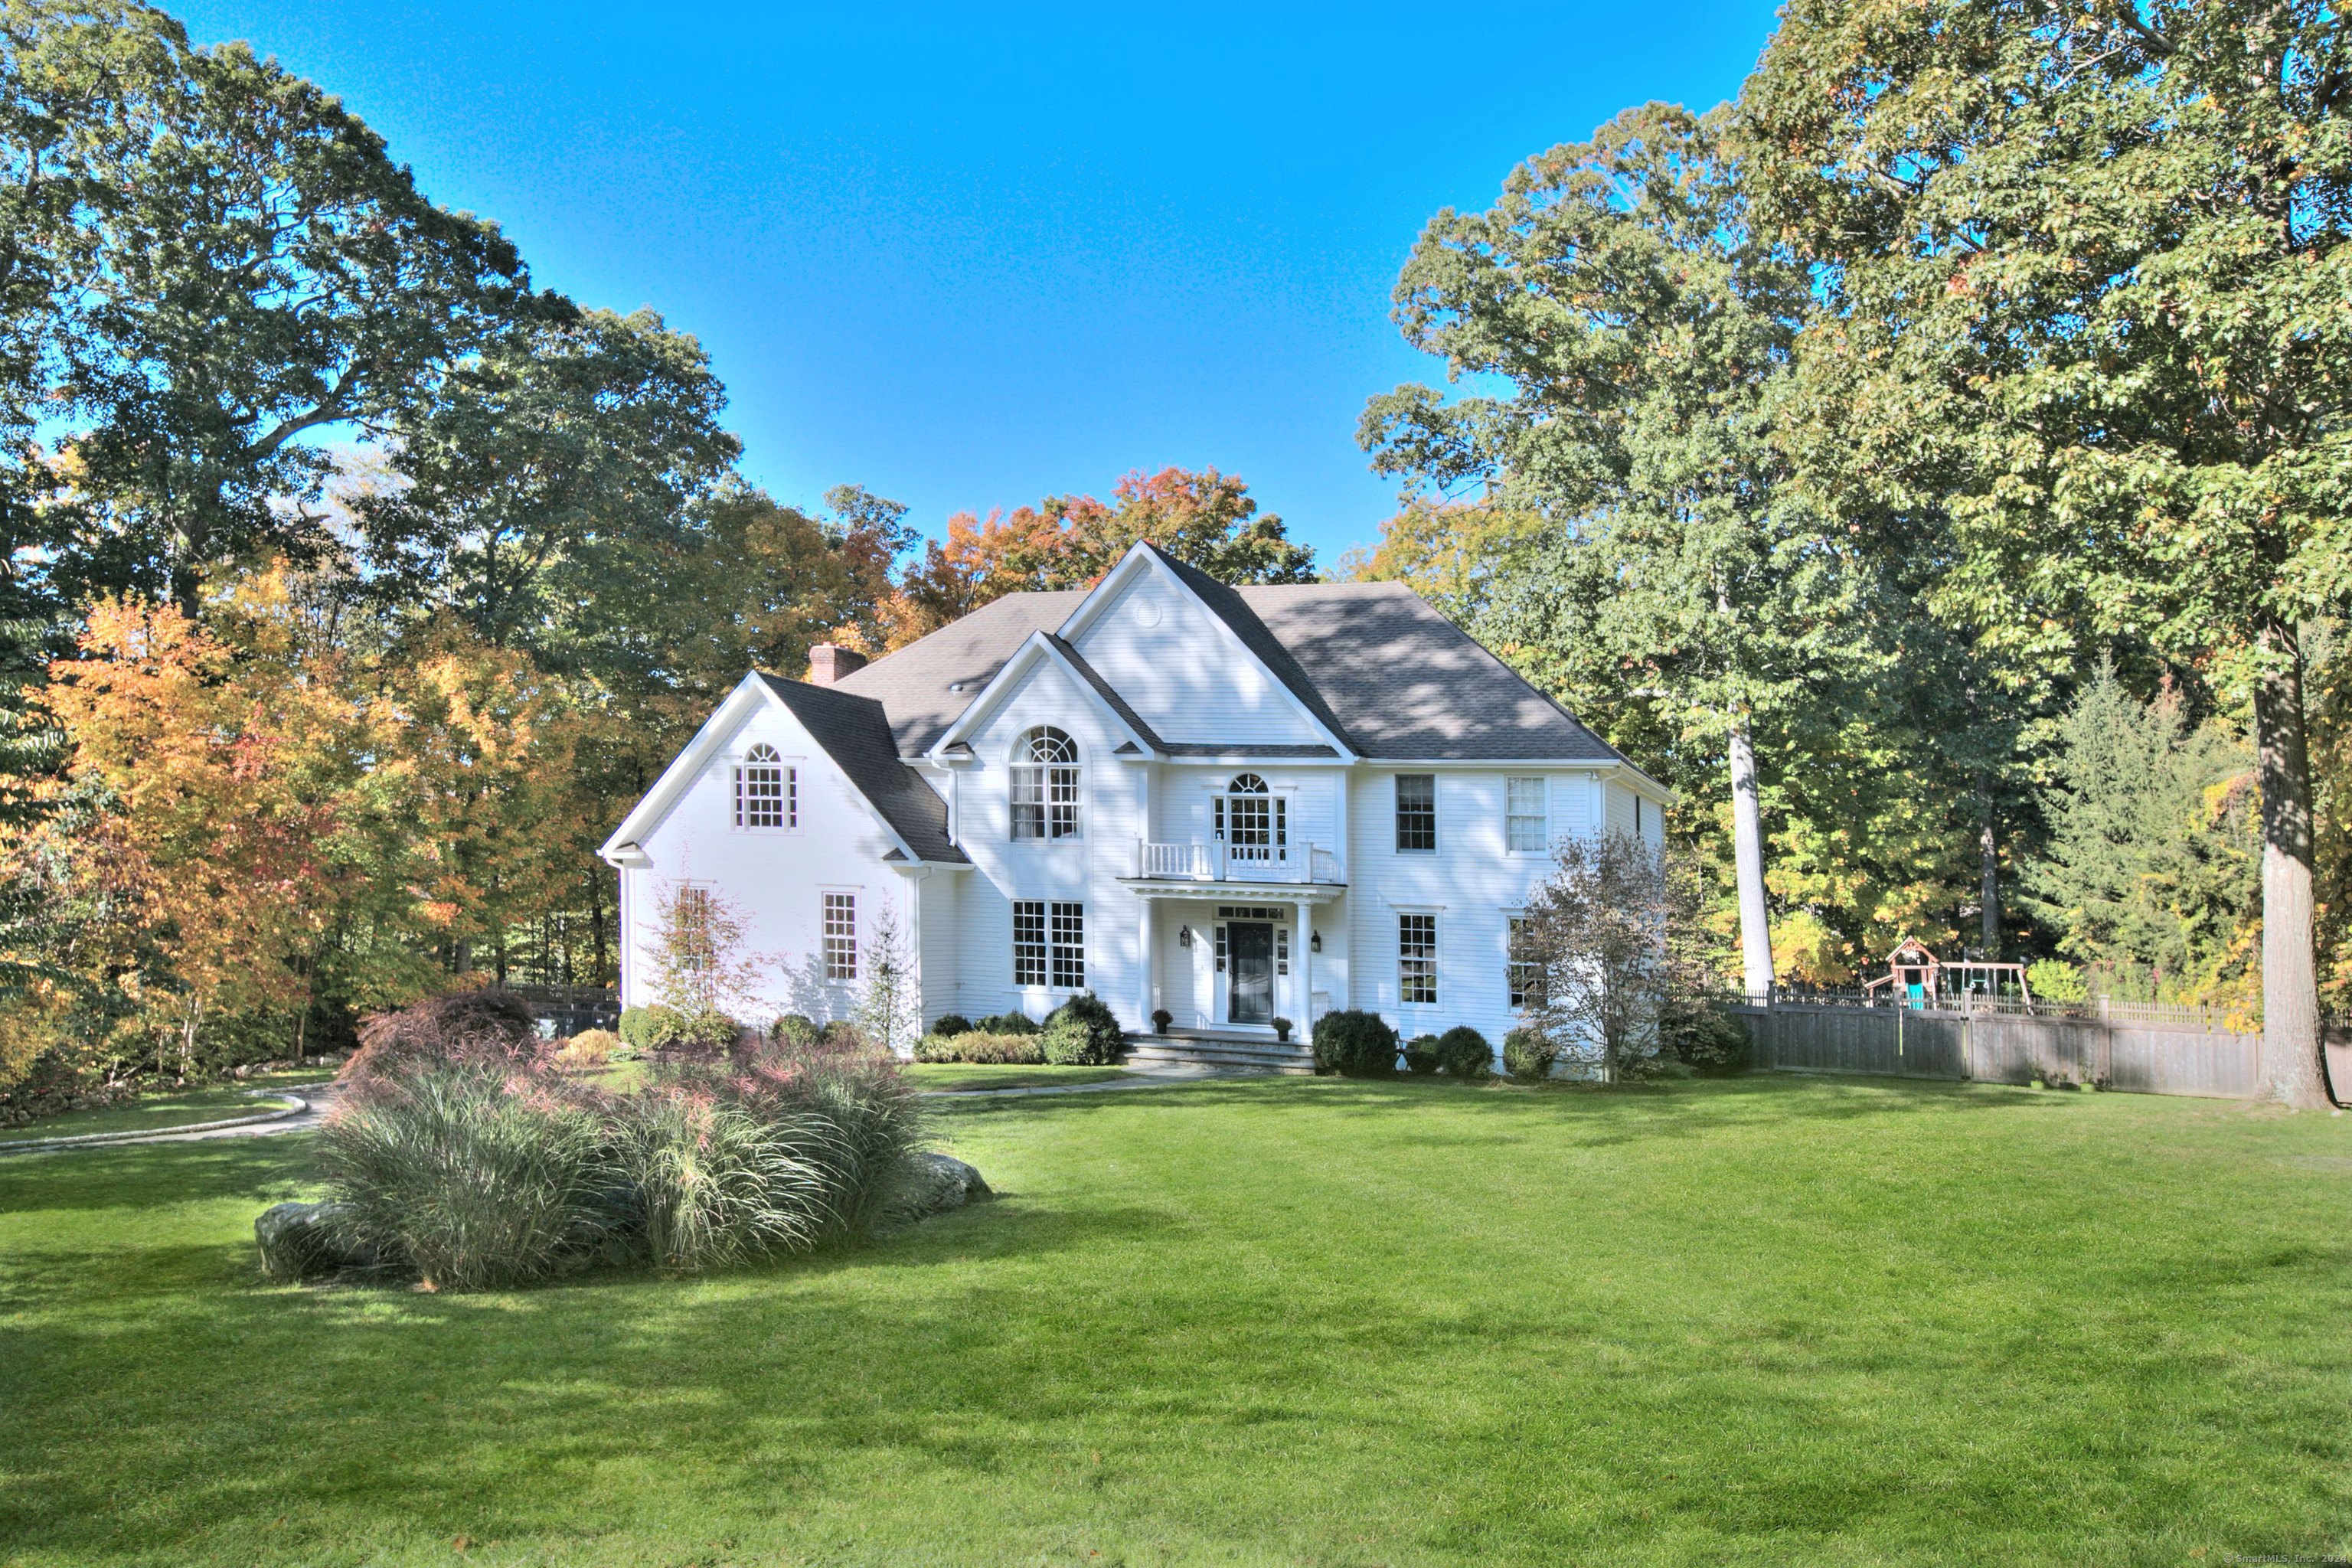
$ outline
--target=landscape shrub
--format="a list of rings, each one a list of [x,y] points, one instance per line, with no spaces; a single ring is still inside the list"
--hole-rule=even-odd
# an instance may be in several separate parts
[[[1044,1065],[1047,1060],[1043,1040],[1036,1035],[993,1034],[976,1030],[950,1037],[926,1035],[915,1044],[915,1061],[925,1063],[958,1062],[988,1065]]]
[[[710,1053],[732,1048],[741,1034],[740,1026],[729,1016],[712,1009],[690,1014],[661,1004],[625,1009],[620,1019],[620,1033],[625,1042],[641,1050],[691,1050]]]
[[[818,1047],[830,1052],[862,1052],[867,1049],[869,1043],[865,1033],[856,1023],[846,1020],[831,1020],[819,1026],[816,1043]]]
[[[815,1022],[804,1015],[795,1013],[784,1015],[775,1019],[770,1029],[770,1038],[773,1041],[804,1047],[816,1045],[819,1036],[819,1028]]]
[[[1041,1040],[1046,1062],[1055,1066],[1104,1065],[1115,1062],[1124,1046],[1124,1031],[1108,1005],[1089,991],[1069,998],[1048,1017]]]
[[[406,1258],[434,1289],[480,1289],[520,1282],[550,1272],[564,1250],[601,1236],[606,1219],[604,1131],[587,1106],[488,1060],[401,1063],[389,1074],[374,1073],[347,1092],[321,1126],[317,1147],[320,1170],[334,1200],[350,1206],[342,1224],[351,1240],[366,1251]]]
[[[1513,1079],[1522,1082],[1538,1082],[1549,1078],[1560,1053],[1558,1047],[1536,1030],[1522,1026],[1507,1031],[1503,1050],[1504,1069]]]
[[[1442,1070],[1450,1076],[1471,1081],[1482,1081],[1492,1075],[1493,1053],[1491,1045],[1480,1032],[1468,1026],[1456,1026],[1439,1037],[1436,1047]]]
[[[1418,1076],[1433,1075],[1439,1069],[1441,1059],[1437,1049],[1438,1037],[1433,1034],[1423,1034],[1403,1044],[1402,1054],[1407,1071]]]
[[[954,1036],[971,1032],[974,1026],[971,1021],[961,1015],[950,1013],[940,1016],[930,1027],[929,1034],[950,1037]]]
[[[1396,1033],[1375,1014],[1352,1008],[1328,1013],[1316,1021],[1310,1043],[1317,1073],[1364,1078],[1391,1076],[1394,1069],[1398,1045]]]
[[[978,1032],[994,1034],[1034,1034],[1039,1032],[1039,1025],[1024,1014],[1013,1012],[991,1016],[977,1021],[974,1026]]]
[[[1677,1068],[1708,1077],[1734,1076],[1747,1069],[1750,1058],[1750,1038],[1746,1022],[1707,998],[1695,998],[1684,1005],[1667,1008],[1661,1024],[1667,1050],[1662,1054],[1661,1069],[1642,1076],[1680,1076]]]
[[[583,1031],[560,1043],[552,1059],[559,1065],[572,1068],[602,1067],[631,1051],[617,1033],[601,1028],[591,1028]]]

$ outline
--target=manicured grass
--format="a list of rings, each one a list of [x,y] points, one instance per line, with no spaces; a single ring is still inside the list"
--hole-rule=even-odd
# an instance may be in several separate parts
[[[2180,1564],[2352,1551],[2352,1121],[2189,1100],[1782,1078],[1603,1092],[1284,1079],[944,1104],[953,1146],[1006,1195],[863,1249],[700,1282],[620,1277],[476,1298],[271,1287],[254,1272],[249,1223],[260,1205],[302,1190],[302,1136],[33,1156],[0,1163],[0,1554],[13,1563],[1943,1563]]]
[[[923,1090],[964,1090],[1064,1086],[1120,1080],[1135,1076],[1115,1067],[1064,1067],[955,1063],[917,1063],[906,1068],[908,1081]]]
[[[0,1146],[9,1142],[68,1137],[100,1133],[167,1131],[174,1127],[261,1114],[286,1108],[287,1101],[278,1098],[257,1098],[247,1090],[270,1085],[247,1079],[236,1085],[152,1095],[127,1104],[49,1116],[0,1129]],[[314,1068],[307,1078],[289,1080],[314,1084],[322,1080],[322,1072]]]

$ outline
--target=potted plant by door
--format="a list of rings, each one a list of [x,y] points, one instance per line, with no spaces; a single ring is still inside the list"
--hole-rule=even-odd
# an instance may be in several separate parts
[[[1280,1042],[1287,1044],[1293,1028],[1293,1022],[1286,1017],[1276,1016],[1271,1022]]]
[[[1156,1034],[1164,1036],[1172,1023],[1173,1016],[1169,1010],[1162,1008],[1154,1011],[1150,1016]]]

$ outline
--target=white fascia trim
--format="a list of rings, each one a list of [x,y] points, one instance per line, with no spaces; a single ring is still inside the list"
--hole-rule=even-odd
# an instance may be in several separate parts
[[[1034,631],[963,713],[937,740],[925,756],[943,766],[961,765],[961,760],[945,757],[944,748],[962,739],[968,729],[977,728],[1001,708],[1041,658],[1049,660],[1065,673],[1118,732],[1146,753],[1150,760],[1160,760],[1155,749],[1097,691],[1091,681],[1055,649],[1046,633]]]
[[[1197,604],[1229,648],[1256,668],[1283,700],[1321,741],[1332,746],[1342,761],[1355,760],[1359,754],[1340,737],[1331,732],[1240,637],[1222,616],[1207,607],[1156,552],[1139,540],[1113,570],[1105,576],[1057,629],[1056,635],[1076,646],[1078,637],[1103,613],[1132,577],[1143,570],[1154,571]]]
[[[773,700],[757,671],[751,672],[729,694],[598,850],[599,858],[618,867],[623,861],[615,858],[623,847],[642,841],[671,809],[726,737],[738,728],[744,711],[761,701]]]

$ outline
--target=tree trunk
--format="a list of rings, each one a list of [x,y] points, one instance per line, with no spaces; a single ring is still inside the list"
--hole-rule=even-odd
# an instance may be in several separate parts
[[[1979,840],[1980,873],[1980,929],[1983,959],[1988,962],[1999,961],[2001,932],[2000,901],[1999,861],[1994,805],[1989,782],[1980,783],[1981,823]]]
[[[2318,1109],[2328,1104],[2321,1066],[2315,943],[2315,840],[2298,637],[2294,627],[2273,618],[2262,626],[2261,643],[2269,658],[2253,691],[2263,831],[2263,1052],[2271,1093],[2290,1107]]]
[[[1736,876],[1745,993],[1751,999],[1769,998],[1774,974],[1763,867],[1758,781],[1750,732],[1745,716],[1735,717],[1729,733],[1729,753],[1734,816]]]

